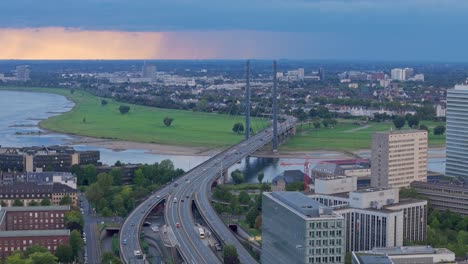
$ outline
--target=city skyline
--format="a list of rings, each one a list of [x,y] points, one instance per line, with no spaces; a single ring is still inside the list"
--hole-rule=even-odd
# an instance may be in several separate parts
[[[71,5],[63,1],[47,0],[40,3],[7,0],[0,3],[0,42],[3,48],[0,52],[0,59],[238,59],[253,58],[266,59],[279,58],[302,59],[396,60],[468,61],[468,55],[464,55],[463,44],[467,38],[451,29],[468,25],[468,20],[464,15],[468,9],[468,3],[458,0],[452,0],[443,2],[414,0],[408,1],[369,1],[365,0],[343,1],[285,1],[281,0],[269,1],[259,0],[251,2],[241,1],[221,4],[211,0],[196,1],[141,1],[137,4],[127,0],[112,0],[102,1],[90,0],[75,2]]]

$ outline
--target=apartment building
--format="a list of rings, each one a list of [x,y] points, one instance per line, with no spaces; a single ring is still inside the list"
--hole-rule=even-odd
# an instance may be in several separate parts
[[[50,199],[52,205],[59,205],[62,198],[69,195],[72,201],[72,205],[77,206],[78,202],[77,197],[77,190],[70,187],[70,186],[59,183],[46,184],[26,183],[15,183],[8,185],[0,186],[0,201],[2,205],[7,206],[12,206],[16,200],[21,201],[26,207],[32,202],[42,203],[40,202],[46,198]]]
[[[371,172],[371,187],[377,187],[384,188],[388,187],[395,188],[409,187],[410,183],[414,181],[425,181],[427,177],[427,137],[428,139],[427,131],[417,130],[410,130],[406,131],[377,132],[372,135]]]

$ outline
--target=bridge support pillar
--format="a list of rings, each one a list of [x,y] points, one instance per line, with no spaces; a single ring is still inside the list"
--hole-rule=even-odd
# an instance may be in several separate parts
[[[228,180],[229,182],[229,177],[228,172],[229,171],[225,170],[224,169],[222,177],[223,179],[223,183],[226,184],[227,184]]]

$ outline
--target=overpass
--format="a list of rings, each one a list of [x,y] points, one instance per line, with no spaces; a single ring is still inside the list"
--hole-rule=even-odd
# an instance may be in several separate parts
[[[245,157],[253,153],[273,140],[273,128],[268,128],[241,142],[223,151],[189,171],[178,179],[178,187],[168,184],[150,196],[130,213],[121,228],[120,237],[120,249],[122,261],[127,264],[146,263],[144,259],[139,259],[134,256],[135,249],[142,252],[139,239],[140,229],[145,219],[152,209],[166,199],[166,223],[173,232],[177,240],[177,248],[185,262],[190,264],[213,263],[222,263],[210,248],[203,244],[198,233],[194,228],[195,224],[192,214],[192,202],[195,203],[201,215],[214,234],[222,244],[233,244],[237,249],[241,263],[246,264],[257,262],[242,245],[223,222],[212,207],[210,201],[210,190],[214,182],[226,174],[227,169]],[[289,134],[294,133],[296,124],[294,118],[289,118],[284,122],[278,125],[278,134],[282,139]]]

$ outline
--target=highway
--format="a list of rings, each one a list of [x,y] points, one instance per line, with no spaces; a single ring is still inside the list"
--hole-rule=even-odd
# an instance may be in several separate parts
[[[172,183],[157,191],[131,212],[122,226],[120,234],[120,248],[122,261],[127,264],[144,263],[143,259],[137,259],[134,255],[135,250],[141,250],[138,237],[141,225],[151,209],[167,197],[166,206],[166,224],[171,227],[178,242],[177,248],[186,262],[192,264],[211,263],[221,263],[212,250],[202,243],[196,230],[192,212],[192,200],[195,202],[202,216],[214,234],[220,239],[222,244],[233,244],[237,249],[242,264],[258,263],[241,244],[219,217],[211,205],[209,194],[212,184],[220,175],[222,171],[226,170],[243,158],[253,153],[263,146],[271,141],[273,137],[271,127],[227,149],[194,168],[177,179],[177,184]],[[288,118],[288,121],[278,125],[278,133],[280,134],[295,125],[294,120]]]

